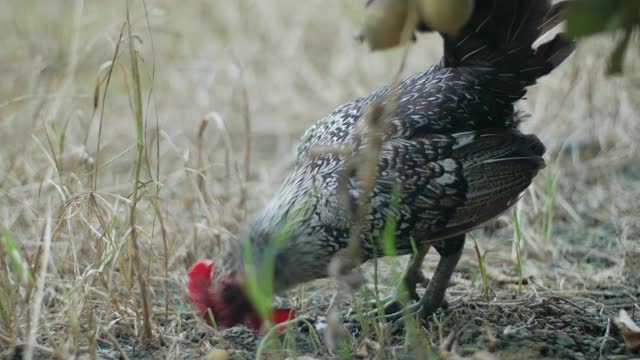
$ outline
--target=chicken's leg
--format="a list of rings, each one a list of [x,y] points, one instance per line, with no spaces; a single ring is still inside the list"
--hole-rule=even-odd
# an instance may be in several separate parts
[[[447,239],[443,246],[435,246],[441,257],[438,264],[429,282],[425,292],[419,302],[408,306],[404,309],[387,316],[391,320],[398,319],[404,315],[413,314],[417,314],[419,318],[425,319],[436,311],[443,303],[445,294],[451,277],[462,255],[464,245],[465,235],[461,235],[453,238]]]
[[[416,289],[418,284],[422,284],[425,288],[428,286],[429,280],[424,274],[422,270],[422,265],[425,257],[429,250],[430,246],[429,245],[421,246],[416,253],[412,254],[399,284],[396,286],[391,295],[382,300],[385,314],[390,314],[395,313],[401,310],[403,306],[403,303],[410,300],[419,301],[420,299]]]

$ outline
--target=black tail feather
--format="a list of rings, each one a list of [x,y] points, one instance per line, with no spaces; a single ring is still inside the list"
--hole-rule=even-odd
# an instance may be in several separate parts
[[[491,64],[505,74],[522,75],[518,78],[526,85],[533,84],[539,78],[547,74],[564,61],[574,51],[575,44],[561,34],[555,37],[552,41],[534,49],[533,44],[543,35],[564,20],[569,0],[552,5],[551,0],[476,0],[474,12],[469,21],[457,34],[441,34],[444,40],[444,61],[446,66],[458,66]],[[418,29],[429,31],[428,24],[420,24]]]
[[[540,25],[539,29],[541,35],[543,35],[565,20],[567,11],[569,5],[573,3],[573,0],[566,0],[555,4],[551,7],[545,17],[544,22]]]
[[[546,63],[551,64],[552,68],[556,68],[559,65],[575,51],[575,43],[565,37],[561,34],[559,34],[550,41],[539,46],[536,50],[535,55],[538,63]]]

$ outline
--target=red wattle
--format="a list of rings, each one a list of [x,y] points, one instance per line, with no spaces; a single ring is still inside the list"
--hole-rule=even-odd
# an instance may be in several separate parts
[[[294,309],[288,308],[278,308],[273,310],[272,316],[272,320],[276,325],[293,319],[296,317],[296,313]],[[278,329],[282,330],[286,329],[286,326],[282,326]]]

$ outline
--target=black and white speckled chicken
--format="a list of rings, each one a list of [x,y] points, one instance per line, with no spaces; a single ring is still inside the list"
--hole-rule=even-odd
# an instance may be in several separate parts
[[[368,208],[359,232],[362,248],[357,264],[382,255],[378,242],[388,219],[395,218],[395,246],[398,255],[413,254],[404,279],[415,302],[414,308],[423,317],[432,313],[442,304],[448,282],[461,256],[466,233],[502,213],[515,203],[545,163],[542,156],[546,148],[535,135],[523,135],[517,128],[522,117],[513,104],[524,96],[527,88],[562,63],[574,51],[574,44],[560,35],[534,49],[532,44],[552,25],[556,25],[563,6],[547,0],[477,0],[473,14],[465,27],[455,35],[441,34],[444,41],[444,56],[437,64],[390,87],[384,87],[367,96],[343,105],[308,129],[302,138],[294,168],[268,204],[248,225],[240,241],[230,244],[224,254],[208,267],[212,277],[192,286],[207,286],[206,296],[192,298],[203,314],[210,308],[219,326],[227,327],[255,318],[255,311],[245,295],[247,249],[251,251],[252,266],[259,269],[267,261],[273,261],[273,288],[277,293],[304,282],[328,276],[328,266],[335,256],[345,256],[355,220],[354,212],[363,196],[368,197]],[[368,152],[366,119],[370,106],[375,103],[384,107],[396,98],[381,120],[385,126],[377,158],[377,174],[372,191],[365,193],[362,179],[349,163]],[[420,299],[415,291],[416,283],[422,279],[422,260],[431,245],[442,256],[424,294]],[[314,152],[316,147],[344,149],[340,151]],[[420,24],[418,30],[429,31],[428,24]],[[417,247],[417,253],[412,252],[412,241]]]

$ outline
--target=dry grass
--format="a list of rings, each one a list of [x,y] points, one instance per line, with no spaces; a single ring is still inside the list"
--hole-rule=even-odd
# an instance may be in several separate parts
[[[211,331],[195,320],[183,294],[186,270],[199,256],[214,256],[221,241],[236,233],[247,215],[263,203],[285,173],[301,131],[345,101],[362,96],[391,79],[401,59],[402,49],[373,55],[354,41],[362,3],[339,0],[223,1],[178,2],[163,0],[130,3],[131,35],[128,31],[125,1],[22,1],[0,2],[0,65],[4,71],[0,83],[0,342],[3,353],[65,358],[197,357],[213,346],[239,350],[236,337]],[[518,207],[522,275],[534,285],[524,286],[518,302],[569,295],[583,308],[592,294],[610,293],[625,299],[619,307],[638,308],[637,256],[640,252],[640,169],[639,164],[640,110],[640,60],[632,50],[625,78],[604,78],[604,61],[613,44],[606,38],[585,43],[571,61],[532,90],[521,106],[535,114],[523,127],[539,135],[548,147],[548,172],[541,175]],[[477,234],[486,272],[517,274],[512,222],[508,215]],[[479,281],[471,245],[450,295],[461,301],[452,316],[457,317],[461,308],[485,310],[496,306],[479,301],[485,282]],[[405,74],[417,72],[440,57],[439,42],[435,36],[422,36],[409,53]],[[312,313],[317,312],[332,286],[321,282],[296,301]],[[501,285],[494,275],[492,285],[499,299],[509,298],[518,284]],[[440,353],[452,352],[452,344],[433,336],[431,344],[445,344]],[[442,327],[426,332],[445,337]],[[504,308],[518,307],[511,301]]]

